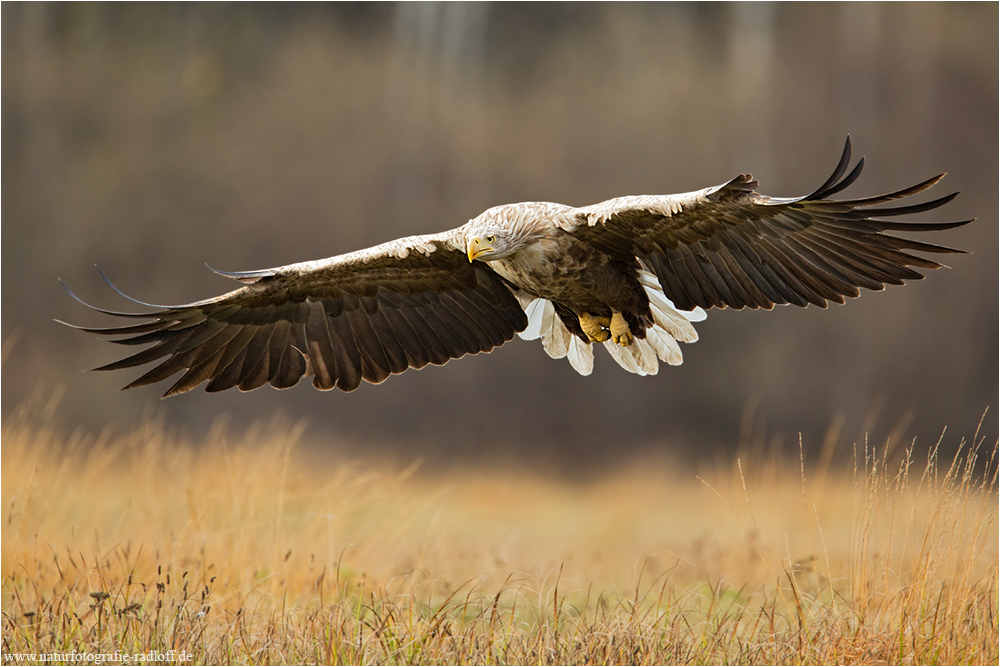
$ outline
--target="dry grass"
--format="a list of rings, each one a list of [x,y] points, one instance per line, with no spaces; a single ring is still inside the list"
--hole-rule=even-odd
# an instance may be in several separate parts
[[[913,451],[891,455],[861,444],[854,469],[834,470],[804,462],[741,459],[730,467],[706,470],[698,478],[663,465],[635,466],[586,483],[555,480],[519,471],[431,471],[360,462],[319,462],[300,445],[298,429],[275,424],[232,439],[222,427],[202,443],[185,442],[153,422],[133,434],[92,436],[59,432],[44,406],[10,416],[3,427],[3,653],[35,653],[147,654],[143,662],[169,662],[167,650],[188,652],[195,663],[814,663],[997,663],[997,449],[973,441],[951,462],[929,453],[927,466],[915,465]]]

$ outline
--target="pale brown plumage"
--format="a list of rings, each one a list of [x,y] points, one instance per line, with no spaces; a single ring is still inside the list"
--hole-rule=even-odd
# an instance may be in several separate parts
[[[698,337],[689,323],[703,318],[705,307],[770,308],[777,304],[819,305],[858,296],[860,287],[876,290],[923,276],[912,268],[934,269],[942,265],[911,253],[953,253],[962,251],[889,235],[886,231],[918,232],[949,229],[971,222],[931,223],[893,222],[880,219],[930,210],[948,203],[957,193],[921,204],[881,207],[931,188],[943,175],[883,196],[837,201],[828,200],[859,177],[864,158],[849,172],[850,140],[833,175],[809,196],[780,200],[756,193],[753,177],[744,174],[720,186],[681,195],[623,197],[580,209],[551,203],[520,203],[492,208],[463,226],[440,234],[405,238],[347,255],[260,271],[222,273],[248,285],[213,299],[141,313],[98,312],[144,322],[107,328],[75,327],[91,333],[121,337],[116,343],[152,346],[96,370],[112,370],[160,362],[126,388],[155,383],[185,370],[165,396],[187,391],[206,381],[208,392],[235,387],[248,391],[266,384],[286,389],[310,374],[317,389],[354,390],[362,380],[377,384],[392,374],[492,349],[521,333],[524,338],[540,338],[551,357],[566,357],[584,375],[592,369],[592,343],[603,338],[585,334],[580,322],[600,330],[595,321],[619,326],[605,346],[625,369],[642,374],[657,372],[657,359],[676,364],[682,360],[676,341],[693,342]]]

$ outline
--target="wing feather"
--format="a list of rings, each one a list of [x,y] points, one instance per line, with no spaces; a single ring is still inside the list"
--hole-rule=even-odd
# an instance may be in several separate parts
[[[237,386],[239,382],[244,359],[247,352],[247,347],[239,347],[234,343],[230,344],[237,350],[236,354],[230,363],[224,367],[220,361],[221,371],[212,378],[206,386],[206,391],[211,392],[216,392],[225,390]],[[250,331],[251,335],[255,333],[244,327],[244,331]]]
[[[784,303],[787,295],[792,294],[785,289],[785,284],[765,265],[760,253],[749,245],[741,236],[731,229],[725,229],[720,232],[729,243],[739,264],[743,274],[761,293],[765,302],[756,304],[769,310],[777,303]],[[677,305],[683,308],[691,308],[695,306],[695,300],[690,298]],[[661,281],[665,278],[657,273]],[[672,294],[667,289],[665,293]]]
[[[127,387],[135,387],[157,382],[184,371],[164,396],[185,392],[205,382],[207,391],[219,391],[236,386],[245,391],[269,384],[277,388],[288,388],[309,374],[318,389],[354,390],[363,381],[377,384],[393,374],[432,363],[438,365],[466,354],[491,351],[524,329],[528,322],[509,284],[483,262],[469,262],[465,254],[462,228],[441,234],[406,238],[347,255],[260,271],[220,273],[247,284],[242,288],[219,297],[172,307],[161,307],[145,315],[93,309],[108,315],[149,320],[118,327],[74,327],[90,333],[115,337],[113,342],[148,347],[96,370],[116,370],[156,362],[155,366]]]
[[[790,252],[786,244],[779,244],[767,237],[758,240],[765,254],[769,259],[771,268],[777,273],[782,276],[795,293],[809,303],[825,308],[827,299],[837,296],[821,282],[815,272],[798,258],[794,253]]]
[[[363,377],[361,354],[356,341],[356,336],[346,310],[335,317],[328,318],[328,322],[331,338],[336,338],[339,344],[334,347],[338,374],[335,387],[344,391],[352,391],[359,387]]]
[[[453,311],[465,314],[463,321],[467,323],[480,342],[482,351],[487,352],[496,346],[503,343],[506,339],[494,321],[491,313],[485,312],[481,309],[479,303],[474,299],[465,298],[460,295],[452,293],[444,293],[444,297],[451,301]]]
[[[326,309],[323,303],[316,301],[308,301],[308,314],[305,326],[305,333],[306,349],[302,351],[307,353],[313,375],[313,386],[321,390],[329,390],[335,388],[338,377],[338,367]]]
[[[424,368],[430,361],[430,355],[426,344],[421,335],[413,325],[406,317],[401,310],[390,308],[381,308],[378,312],[392,329],[401,346],[407,367],[417,369]]]
[[[304,351],[308,348],[304,325],[300,323],[289,323],[287,343],[277,371],[268,381],[275,389],[285,389],[294,386],[306,374],[309,367]]]
[[[273,328],[268,325],[254,326],[254,335],[247,344],[242,366],[240,371],[238,387],[242,392],[257,388],[266,383],[267,378],[265,362],[263,370],[261,363],[268,351],[268,346]]]
[[[176,373],[188,368],[196,362],[196,350],[189,350],[186,352],[178,353],[173,355],[165,361],[125,387],[125,389],[131,388],[161,381]]]
[[[481,321],[485,319],[481,312],[477,312],[467,300],[463,299],[459,300],[452,292],[443,292],[441,296],[441,302],[443,307],[454,316],[458,327],[464,332],[463,337],[470,344],[470,353],[475,353],[481,351],[488,352],[496,345]]]
[[[936,254],[963,251],[891,235],[887,231],[924,232],[952,229],[972,221],[929,223],[883,220],[935,210],[953,200],[957,192],[920,203],[883,206],[922,193],[941,181],[943,174],[883,195],[845,200],[828,199],[853,183],[862,174],[863,157],[850,172],[851,148],[849,137],[833,174],[811,194],[797,198],[771,198],[755,192],[756,181],[744,174],[720,186],[681,195],[623,197],[574,210],[560,228],[613,254],[636,257],[654,270],[666,294],[683,310],[697,307],[770,308],[777,304],[814,305],[821,306],[860,295],[859,288],[874,289],[924,277],[917,269],[935,269],[942,265],[912,252]]]
[[[458,326],[454,315],[440,305],[440,301],[436,299],[435,308],[422,309],[418,312],[432,328],[444,345],[449,359],[466,354],[475,349],[476,345],[470,338],[467,331]]]
[[[727,242],[720,243],[719,254],[725,264],[728,271],[722,275],[730,275],[737,281],[747,302],[756,306],[766,308],[769,302],[762,290],[764,286],[759,284],[765,282],[756,269],[745,257],[738,247],[732,247]]]
[[[248,346],[248,351],[244,361],[244,365],[238,386],[241,391],[248,391],[256,389],[265,385],[269,378],[269,342],[274,330],[274,325],[265,325],[260,327]]]
[[[399,336],[396,329],[385,316],[385,309],[376,309],[368,315],[374,329],[377,333],[379,340],[382,344],[383,351],[388,362],[388,368],[391,374],[398,374],[410,367],[404,346],[400,343]]]
[[[210,379],[225,351],[224,347],[220,347],[207,358],[200,361],[193,362],[182,376],[164,395],[169,396],[185,392],[196,386],[206,380]]]
[[[271,337],[268,344],[269,350],[268,382],[272,383],[278,372],[280,365],[286,354],[300,354],[295,350],[290,348],[288,344],[290,323],[285,320],[280,320],[274,323]]]
[[[245,326],[239,326],[237,333],[227,346],[226,354],[219,363],[219,372],[211,379],[206,387],[207,392],[215,392],[234,387],[239,383],[243,362],[247,352],[248,344],[256,332],[255,327]]]
[[[458,354],[458,350],[452,351],[447,343],[454,338],[441,324],[429,322],[424,316],[425,310],[412,308],[399,311],[414,328],[417,332],[426,349],[429,356],[429,363],[436,365],[442,365],[453,358],[453,354]]]
[[[362,309],[352,309],[346,311],[347,319],[350,323],[361,360],[361,370],[363,379],[373,384],[381,383],[390,375],[388,359],[385,354],[378,336],[371,323],[366,312]]]

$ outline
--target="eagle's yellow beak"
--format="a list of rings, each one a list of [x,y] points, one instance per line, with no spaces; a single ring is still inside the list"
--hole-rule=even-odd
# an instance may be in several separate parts
[[[490,243],[484,242],[479,236],[475,236],[470,238],[467,244],[467,253],[470,263],[484,253],[494,250],[493,246]]]

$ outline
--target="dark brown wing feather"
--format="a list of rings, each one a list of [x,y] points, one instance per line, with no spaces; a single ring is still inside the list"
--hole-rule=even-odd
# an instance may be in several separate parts
[[[815,305],[825,308],[828,302],[844,303],[844,297],[857,297],[861,287],[873,290],[924,277],[912,267],[934,270],[942,265],[913,253],[960,253],[964,251],[889,235],[885,231],[922,232],[950,229],[972,222],[928,223],[889,221],[883,219],[933,210],[951,201],[958,192],[925,203],[883,207],[887,203],[924,192],[943,178],[943,174],[913,186],[881,196],[839,201],[827,199],[853,183],[861,173],[864,158],[845,176],[850,162],[851,148],[849,137],[841,159],[832,176],[812,194],[796,199],[771,198],[754,192],[757,182],[745,174],[721,186],[689,194],[658,197],[626,197],[579,209],[576,226],[568,231],[614,254],[639,257],[655,271],[667,296],[683,311],[696,307],[771,308],[776,304]]]
[[[235,387],[247,391],[269,384],[277,388],[291,387],[308,374],[318,389],[356,390],[362,380],[377,384],[393,374],[492,349],[506,342],[528,325],[525,315],[507,283],[482,262],[470,263],[452,232],[437,236],[415,237],[332,259],[262,271],[223,274],[250,284],[245,287],[214,299],[140,313],[124,313],[95,309],[105,314],[150,321],[111,328],[74,327],[90,333],[123,337],[112,342],[128,345],[152,345],[134,354],[94,370],[119,370],[158,361],[157,365],[125,388],[156,383],[184,371],[163,396],[186,392],[207,381],[206,391],[219,391]]]

